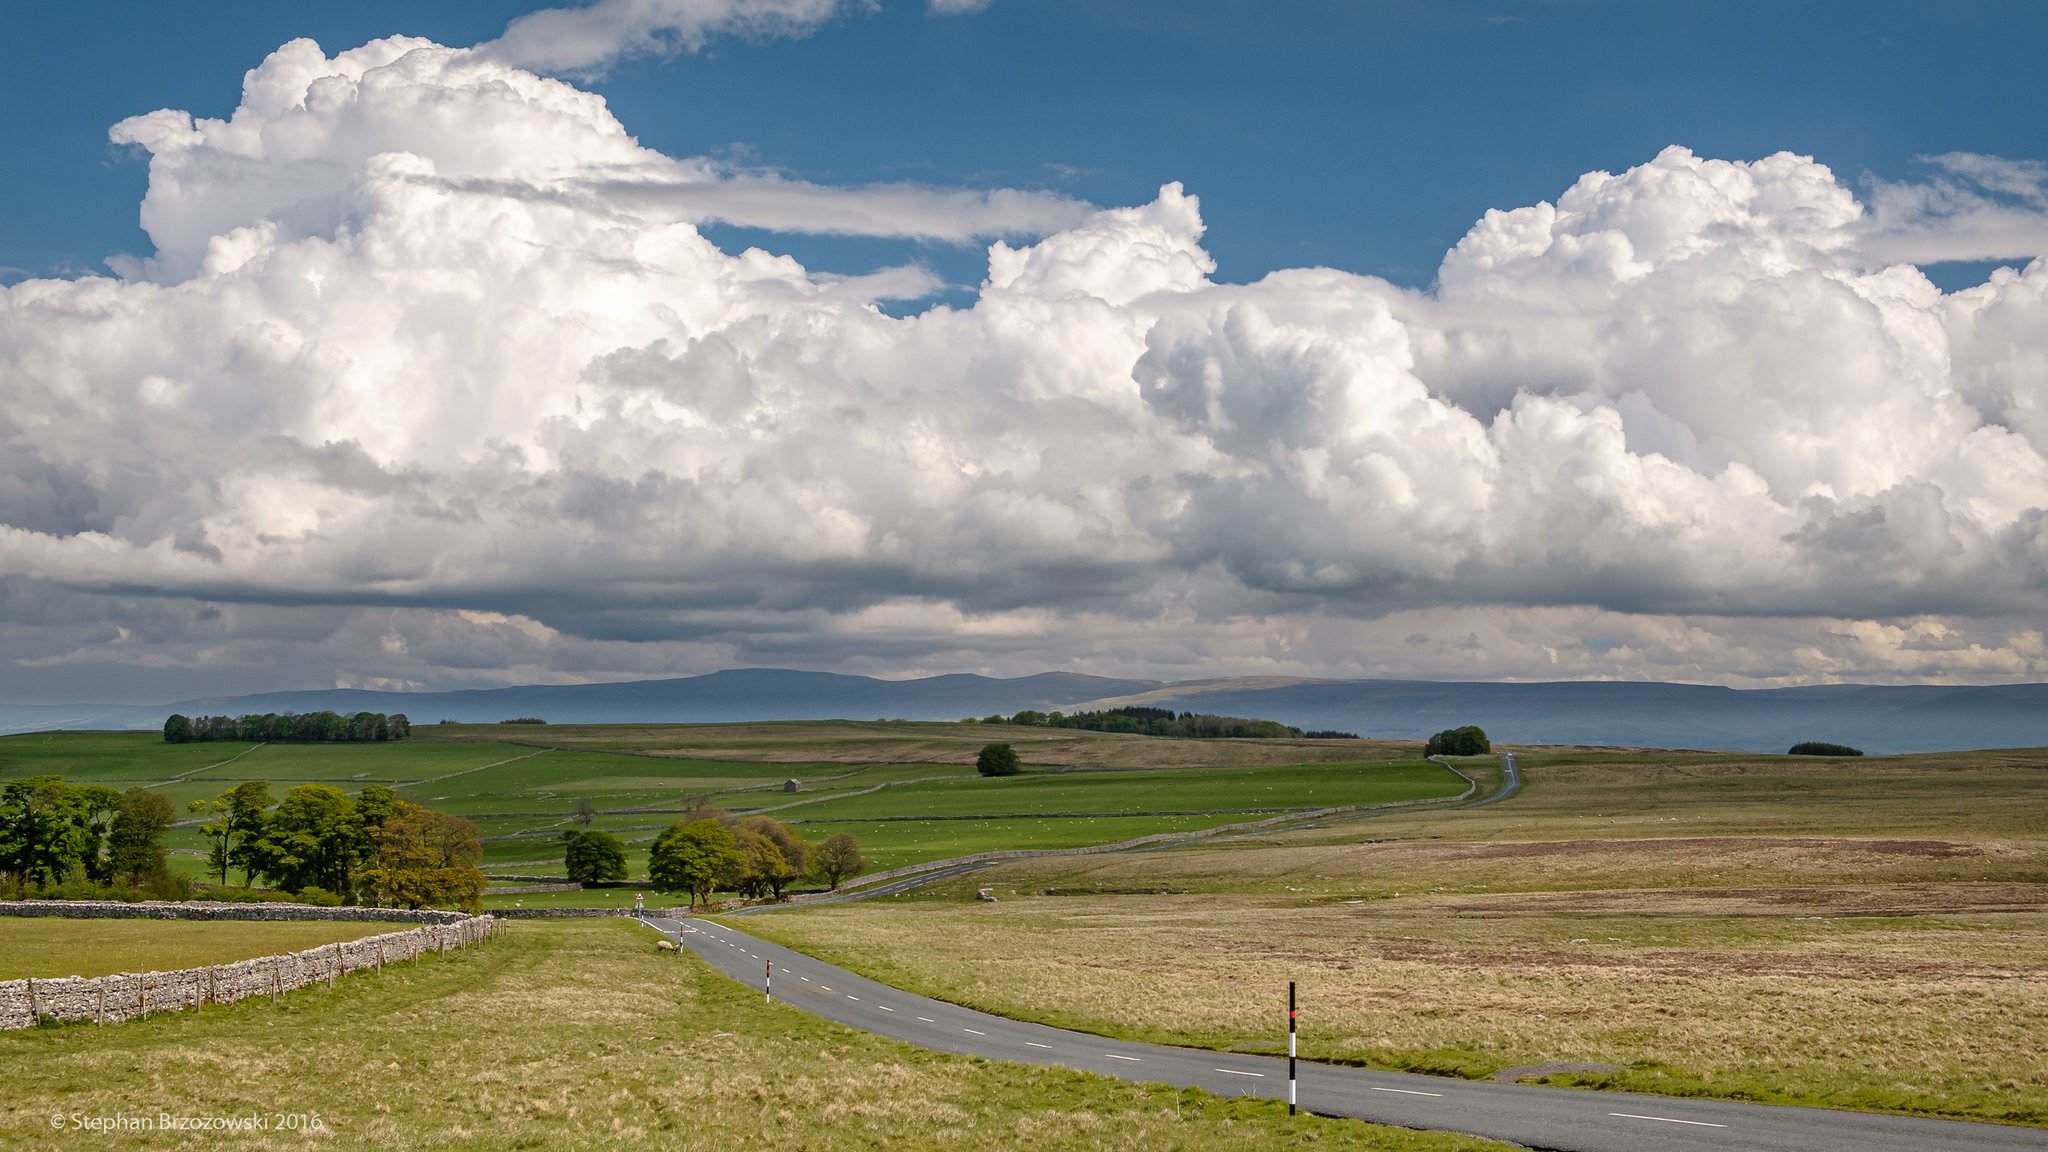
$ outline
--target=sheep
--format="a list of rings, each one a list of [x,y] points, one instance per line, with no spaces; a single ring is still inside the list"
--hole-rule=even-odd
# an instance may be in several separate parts
[[[679,950],[677,945],[672,941],[664,938],[657,941],[656,946],[659,952],[675,952]]]

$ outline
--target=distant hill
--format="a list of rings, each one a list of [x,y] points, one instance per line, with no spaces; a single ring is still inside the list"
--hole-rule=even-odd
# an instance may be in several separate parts
[[[1088,701],[1087,708],[1135,704],[1262,717],[1305,728],[1334,727],[1378,737],[1418,739],[1453,725],[1478,724],[1496,741],[1529,744],[1580,744],[1780,752],[1805,739],[1851,744],[1873,754],[2048,745],[2048,684],[1988,686],[1892,686],[1840,685],[1758,690],[1651,682],[1576,682],[1530,683],[1312,680],[1281,682],[1257,678],[1170,684],[1129,696]]]
[[[1853,745],[1873,754],[1997,747],[2048,747],[2048,685],[1964,686],[1831,686],[1762,690],[1662,683],[1583,682],[1529,683],[1325,680],[1266,677],[1167,682],[1049,673],[1006,680],[966,674],[897,680],[787,670],[749,669],[676,679],[427,693],[320,690],[190,700],[139,706],[0,706],[0,730],[158,728],[168,714],[236,714],[314,710],[403,712],[419,725],[446,719],[482,723],[533,715],[554,723],[703,722],[829,718],[946,720],[997,713],[1138,704],[1275,720],[1305,729],[1340,729],[1372,737],[1419,740],[1446,727],[1477,723],[1496,741],[1514,744],[1590,744],[1781,752],[1800,740],[1823,740]]]

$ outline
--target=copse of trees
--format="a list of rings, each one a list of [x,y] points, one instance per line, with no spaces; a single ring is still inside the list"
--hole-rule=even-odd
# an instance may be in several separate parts
[[[1425,756],[1469,756],[1489,753],[1491,748],[1490,742],[1482,729],[1471,725],[1444,730],[1428,738],[1424,752]]]
[[[1859,749],[1835,743],[1811,741],[1794,744],[1788,751],[1788,755],[1835,757],[1860,757],[1865,754]]]
[[[1174,710],[1142,706],[1125,706],[1106,710],[1074,713],[1023,710],[1008,717],[998,715],[986,717],[981,723],[1061,728],[1116,733],[1188,738],[1303,738],[1302,730],[1273,721]]]
[[[701,803],[657,839],[649,858],[649,882],[657,891],[688,894],[690,907],[709,902],[716,891],[729,891],[747,896],[781,898],[789,885],[806,876],[816,876],[832,887],[867,867],[851,835],[836,833],[815,847],[807,844],[788,827],[763,815],[743,819]]]
[[[163,839],[174,819],[174,812],[162,795],[137,787],[125,793],[99,785],[70,785],[54,774],[9,780],[0,791],[0,887],[17,894],[41,894],[62,887],[89,896],[84,887],[106,888],[117,885],[150,889],[152,895],[182,895],[161,890],[171,882]]]
[[[173,744],[218,741],[273,743],[365,743],[403,740],[410,736],[410,722],[404,714],[381,714],[364,711],[345,717],[330,710],[306,714],[268,713],[263,715],[186,717],[175,713],[166,720],[163,730],[165,742]]]
[[[1020,773],[1021,767],[1018,756],[1011,744],[998,742],[986,745],[978,753],[976,765],[979,774],[986,777],[1012,776]]]
[[[477,911],[485,882],[480,869],[481,843],[473,823],[461,817],[429,809],[398,797],[390,787],[370,784],[353,797],[332,785],[301,783],[273,802],[267,780],[242,781],[210,800],[192,801],[191,811],[214,817],[200,827],[209,840],[209,866],[225,887],[231,869],[241,869],[243,888],[259,882],[312,902],[358,902],[412,908],[446,904]]]

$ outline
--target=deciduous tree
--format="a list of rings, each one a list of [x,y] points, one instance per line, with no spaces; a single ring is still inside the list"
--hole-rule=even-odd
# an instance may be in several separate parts
[[[700,902],[708,902],[720,878],[729,874],[739,855],[732,831],[713,818],[676,823],[657,840],[650,855],[649,874],[651,885],[661,892],[688,892],[692,909]]]

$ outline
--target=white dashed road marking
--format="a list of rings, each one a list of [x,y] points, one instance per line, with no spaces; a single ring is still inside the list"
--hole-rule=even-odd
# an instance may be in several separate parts
[[[1051,1049],[1052,1045],[1035,1042],[1026,1042],[1028,1046],[1044,1049]]]
[[[1222,1072],[1228,1074],[1250,1077],[1264,1078],[1265,1074],[1261,1073],[1222,1068],[1218,1068],[1214,1071]]]
[[[963,1028],[963,1031],[972,1034],[985,1037],[986,1033],[970,1028]]]
[[[1660,1122],[1687,1125],[1720,1128],[1727,1128],[1725,1124],[1634,1114],[1610,1113],[1612,1117],[1639,1119]]]
[[[916,1017],[916,1019],[923,1022],[936,1022],[930,1018],[919,1016]]]
[[[1429,1097],[1442,1097],[1442,1093],[1379,1087],[1373,1087],[1368,1090],[1379,1092],[1393,1093]]]
[[[1104,1053],[1107,1058],[1117,1059],[1132,1062],[1141,1062],[1141,1058],[1123,1055]]]

